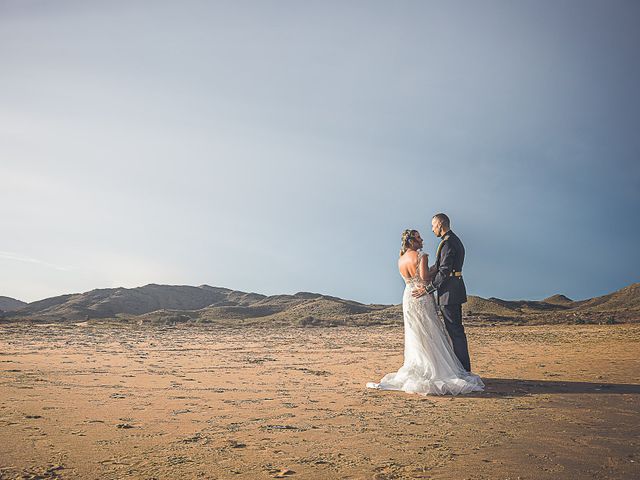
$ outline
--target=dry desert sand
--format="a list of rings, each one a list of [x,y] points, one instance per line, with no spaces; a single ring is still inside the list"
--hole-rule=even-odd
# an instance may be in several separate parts
[[[0,326],[0,478],[163,479],[259,479],[263,478],[342,479],[430,478],[435,479],[601,479],[640,478],[640,361],[638,355],[640,325],[467,326],[474,370],[486,380],[487,392],[459,397],[429,397],[365,389],[365,385],[402,364],[403,332],[401,327],[272,328],[140,327],[92,324],[66,325],[11,325]]]

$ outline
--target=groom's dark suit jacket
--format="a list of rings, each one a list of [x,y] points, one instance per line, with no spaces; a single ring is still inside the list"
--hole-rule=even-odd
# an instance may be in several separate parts
[[[427,288],[430,293],[437,290],[437,303],[440,305],[453,305],[465,303],[467,300],[465,284],[461,275],[465,254],[465,249],[460,239],[450,230],[443,237],[438,248],[435,265],[437,271],[431,283]]]

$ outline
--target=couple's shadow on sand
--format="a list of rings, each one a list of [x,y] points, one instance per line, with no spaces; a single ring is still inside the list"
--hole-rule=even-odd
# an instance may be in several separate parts
[[[634,384],[596,383],[582,382],[516,379],[506,378],[482,378],[485,385],[485,391],[480,393],[468,395],[470,396],[485,397],[510,397],[525,396],[539,394],[640,394],[640,385]]]

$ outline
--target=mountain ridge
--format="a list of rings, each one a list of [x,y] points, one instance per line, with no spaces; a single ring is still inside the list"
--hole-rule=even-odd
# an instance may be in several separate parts
[[[0,312],[8,312],[12,311],[17,310],[27,305],[27,303],[16,299],[11,297],[4,296],[0,296]]]
[[[402,324],[402,305],[366,304],[313,292],[302,292],[267,296],[261,294],[205,285],[162,285],[153,283],[133,288],[103,288],[81,293],[67,294],[27,303],[6,297],[0,298],[12,300],[13,310],[0,308],[3,322],[33,321],[40,322],[75,322],[109,320],[128,322],[165,324],[187,322],[233,325],[257,324],[286,326]],[[635,283],[614,292],[589,299],[574,301],[559,293],[543,300],[505,300],[493,297],[487,298],[470,295],[467,303],[463,305],[463,313],[467,322],[486,323],[502,322],[535,324],[540,323],[610,323],[640,321],[640,283]]]

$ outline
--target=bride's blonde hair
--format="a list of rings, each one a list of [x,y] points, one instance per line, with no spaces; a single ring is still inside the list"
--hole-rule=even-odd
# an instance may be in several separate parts
[[[405,253],[412,244],[414,237],[418,232],[417,230],[409,229],[403,230],[401,243],[400,256],[401,256]]]

